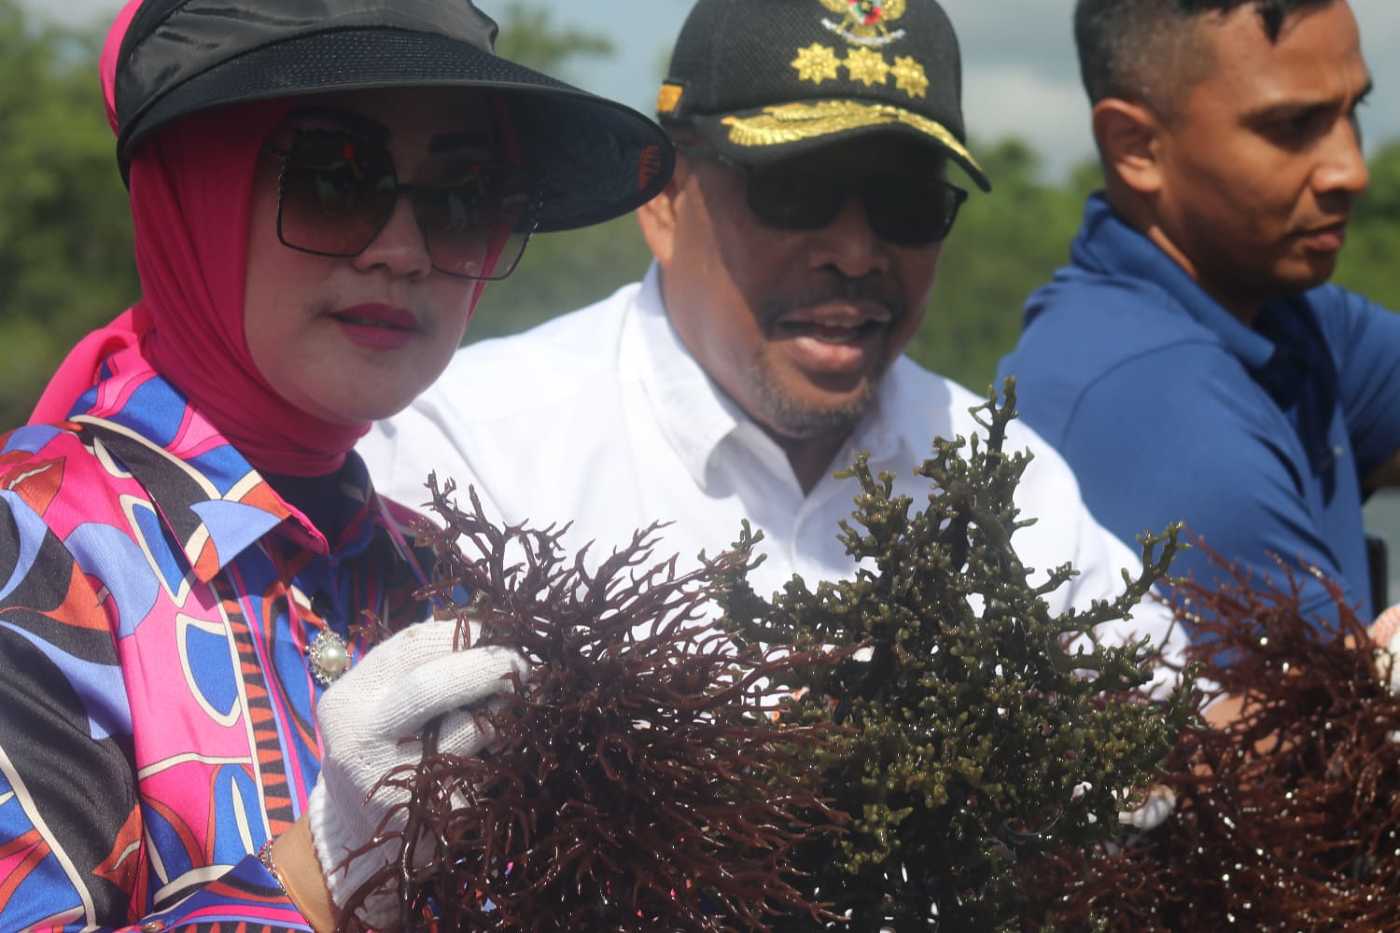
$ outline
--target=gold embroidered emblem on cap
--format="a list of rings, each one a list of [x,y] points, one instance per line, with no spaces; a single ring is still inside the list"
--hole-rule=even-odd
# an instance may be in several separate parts
[[[941,123],[894,105],[837,100],[787,104],[765,108],[761,113],[751,117],[727,116],[722,122],[729,130],[730,142],[741,147],[762,147],[782,145],[868,127],[902,124],[933,138],[981,174],[982,169],[966,147]]]
[[[839,70],[841,62],[834,49],[814,42],[812,45],[799,51],[795,60],[791,63],[793,68],[797,70],[800,80],[820,85],[827,80],[835,80],[839,78]]]
[[[911,57],[903,56],[897,58],[891,72],[895,78],[897,88],[913,98],[925,98],[930,84],[926,71],[918,61]]]
[[[887,83],[891,68],[883,55],[868,48],[858,48],[849,53],[845,61],[845,66],[853,82],[860,82],[868,86],[883,85]]]
[[[843,60],[834,49],[815,43],[801,50],[791,64],[801,81],[818,85],[839,79],[842,66],[846,69],[852,83],[861,83],[868,87],[887,85],[890,75],[894,76],[897,89],[912,98],[925,98],[929,87],[929,79],[923,66],[913,57],[899,56],[892,67],[882,54],[866,48],[853,49]],[[665,114],[674,111],[674,105],[668,108],[666,94],[668,86],[664,87],[659,112]]]
[[[914,100],[927,97],[929,82],[926,70],[916,59],[906,56],[897,57],[893,65],[879,49],[905,37],[907,31],[890,29],[889,24],[902,18],[907,13],[907,0],[818,0],[827,10],[844,15],[840,22],[822,19],[825,28],[856,46],[842,59],[836,49],[816,42],[799,51],[791,64],[801,81],[818,85],[840,79],[840,67],[845,68],[851,82],[873,87],[887,85],[890,74],[894,76],[896,88]]]
[[[873,48],[881,48],[903,38],[907,33],[903,30],[891,30],[888,24],[903,18],[907,8],[907,0],[820,0],[821,4],[831,12],[843,16],[839,22],[823,18],[823,26],[852,44]]]

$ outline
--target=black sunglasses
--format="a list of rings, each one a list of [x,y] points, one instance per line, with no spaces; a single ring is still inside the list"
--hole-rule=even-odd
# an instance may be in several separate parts
[[[410,185],[399,181],[393,160],[383,142],[348,129],[318,126],[297,128],[286,147],[267,146],[267,150],[281,158],[277,225],[279,240],[289,248],[317,255],[348,258],[359,255],[379,236],[391,218],[401,195],[409,198],[434,269],[450,276],[482,280],[502,280],[513,272],[537,223],[537,203],[523,174],[497,162],[472,162],[462,166],[450,183]]]
[[[962,204],[968,199],[968,192],[933,174],[875,172],[847,177],[818,165],[788,160],[767,167],[741,164],[709,148],[681,146],[684,153],[726,165],[745,176],[747,207],[764,225],[781,230],[806,231],[822,229],[834,221],[851,195],[860,196],[870,229],[883,240],[903,247],[925,247],[943,241],[950,233]]]

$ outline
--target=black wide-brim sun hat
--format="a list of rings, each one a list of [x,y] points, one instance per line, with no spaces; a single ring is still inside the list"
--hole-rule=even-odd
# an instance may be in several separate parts
[[[671,176],[675,155],[666,133],[651,120],[621,103],[601,98],[493,54],[496,24],[468,0],[147,0],[131,20],[120,49],[116,73],[118,157],[124,177],[134,153],[153,132],[188,114],[254,101],[369,89],[451,87],[484,89],[504,98],[521,145],[522,159],[540,194],[539,232],[554,232],[595,224],[632,211],[659,193]]]

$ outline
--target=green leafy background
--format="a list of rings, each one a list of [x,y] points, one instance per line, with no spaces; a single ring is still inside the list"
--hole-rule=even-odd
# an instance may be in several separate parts
[[[79,336],[121,312],[138,294],[126,203],[95,79],[99,32],[54,27],[25,12],[15,0],[0,0],[0,213],[0,432],[22,422],[59,359]],[[916,360],[981,392],[991,384],[997,359],[1016,342],[1023,299],[1063,262],[1087,193],[1099,184],[1098,167],[1086,164],[1063,181],[1047,182],[1037,153],[1020,140],[1008,139],[975,146],[996,183],[994,195],[972,197],[947,245],[924,325],[908,349]],[[467,338],[472,341],[514,332],[594,301],[642,275],[649,257],[632,217],[585,231],[537,237],[512,279],[490,287]],[[1393,307],[1400,307],[1400,269],[1390,260],[1400,246],[1400,142],[1377,149],[1373,159],[1373,187],[1356,220],[1338,279]],[[617,51],[606,37],[559,26],[544,7],[518,3],[506,8],[499,48],[504,55],[565,76],[581,56],[611,56]]]

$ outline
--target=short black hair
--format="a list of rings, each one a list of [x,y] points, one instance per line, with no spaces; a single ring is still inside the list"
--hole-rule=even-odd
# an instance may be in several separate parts
[[[1199,17],[1212,13],[1227,14],[1244,5],[1253,5],[1271,42],[1277,40],[1288,17],[1298,9],[1329,4],[1335,0],[1077,0],[1074,19],[1075,36],[1083,81],[1092,104],[1106,98],[1120,98],[1144,103],[1165,114],[1172,112],[1171,92],[1192,86],[1212,62],[1195,29]]]

